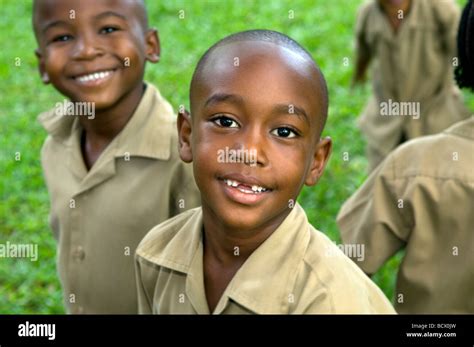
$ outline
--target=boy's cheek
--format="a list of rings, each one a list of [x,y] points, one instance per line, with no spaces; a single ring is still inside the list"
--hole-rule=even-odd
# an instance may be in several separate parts
[[[60,71],[64,66],[69,59],[69,52],[64,49],[53,48],[49,48],[45,50],[44,58],[44,64],[45,68],[48,72],[53,73],[56,71]]]
[[[141,61],[145,56],[145,46],[137,42],[131,40],[124,37],[125,38],[120,38],[113,41],[109,43],[111,47],[110,50],[112,52],[117,52],[123,59],[127,57],[134,63]]]
[[[284,171],[288,171],[288,169],[296,164],[298,166],[305,165],[307,160],[304,148],[297,144],[289,146],[287,145],[279,145],[274,148],[271,152],[267,152],[269,159],[276,165],[281,165]]]
[[[197,148],[199,148],[199,152],[204,153],[216,152],[220,148],[231,145],[227,135],[217,134],[209,129],[207,124],[203,124],[200,128],[196,127],[193,127],[192,135],[193,145]]]
[[[218,163],[218,158],[219,146],[216,146],[216,144],[206,143],[201,143],[194,147],[199,149],[197,151],[193,150],[193,160],[197,160],[206,164],[202,166],[204,170],[208,170],[216,166],[216,163]]]

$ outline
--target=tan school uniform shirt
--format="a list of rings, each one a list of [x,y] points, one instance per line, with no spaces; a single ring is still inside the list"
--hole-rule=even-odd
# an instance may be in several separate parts
[[[407,140],[420,136],[438,133],[460,120],[467,118],[471,114],[463,104],[459,89],[454,85],[453,59],[456,55],[456,38],[460,12],[454,0],[413,0],[409,13],[405,15],[396,34],[376,0],[371,0],[363,5],[359,11],[356,27],[356,53],[370,57],[372,68],[371,72],[373,95],[368,102],[359,120],[359,125],[366,136],[369,148],[376,151],[379,157],[383,157],[399,144],[403,135]]]
[[[474,117],[453,126],[442,133],[413,140],[397,148],[371,175],[361,188],[343,205],[337,219],[343,242],[350,244],[356,243],[365,245],[366,255],[363,261],[354,260],[366,273],[373,274],[398,250],[405,246],[405,254],[398,271],[395,307],[399,313],[474,313]]]
[[[42,148],[42,165],[51,203],[50,222],[55,237],[58,243],[57,265],[63,288],[64,300],[67,311],[73,313],[138,313],[137,305],[133,255],[138,243],[153,226],[187,209],[200,205],[199,193],[194,183],[191,167],[181,162],[177,152],[177,131],[172,108],[153,85],[147,84],[146,90],[135,112],[125,127],[107,147],[89,172],[85,167],[80,147],[81,127],[77,119],[71,116],[58,116],[54,110],[42,114],[39,119],[49,134]]]
[[[379,288],[348,258],[324,235],[310,225],[302,208],[297,204],[285,220],[264,243],[250,255],[228,285],[213,313],[220,314],[357,313],[394,313],[393,308]],[[138,247],[136,257],[138,294],[140,313],[175,314],[210,314],[205,294],[203,275],[202,208],[196,208],[167,221],[156,227],[147,235]]]

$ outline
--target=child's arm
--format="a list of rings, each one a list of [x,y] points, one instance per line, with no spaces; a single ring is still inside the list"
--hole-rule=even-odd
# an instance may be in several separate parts
[[[453,59],[457,54],[456,44],[457,42],[457,33],[460,16],[460,9],[454,1],[438,1],[432,3],[435,17],[437,19],[442,46],[445,53],[450,62],[453,63]]]
[[[359,52],[356,52],[356,66],[351,84],[351,87],[355,87],[358,84],[364,83],[366,79],[366,74],[368,67],[370,63],[370,56],[365,54],[361,51],[357,51]]]
[[[356,64],[354,74],[352,79],[351,88],[358,84],[365,82],[367,70],[371,60],[370,48],[367,42],[366,36],[368,11],[369,9],[369,4],[365,4],[359,9],[355,31],[355,56]]]
[[[397,189],[395,185],[402,181],[393,176],[395,162],[393,156],[389,156],[369,177],[365,183],[344,203],[337,217],[337,221],[342,239],[344,244],[362,244],[365,248],[365,256],[363,260],[355,261],[366,274],[374,274],[390,258],[405,245],[411,231],[412,218],[409,198],[404,196],[405,191],[401,188]],[[401,208],[401,204],[405,204],[404,208]]]

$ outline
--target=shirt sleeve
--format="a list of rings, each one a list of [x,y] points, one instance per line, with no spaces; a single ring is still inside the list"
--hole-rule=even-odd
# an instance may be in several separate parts
[[[47,163],[52,159],[48,157],[49,149],[53,140],[51,136],[48,135],[41,149],[40,155],[43,175],[43,179],[47,188],[49,197],[49,207],[48,224],[52,231],[54,237],[56,241],[59,241],[60,233],[60,229],[58,216],[54,211],[52,207],[52,200],[51,193],[49,188],[48,179],[48,174]]]
[[[438,24],[439,36],[442,41],[442,46],[451,63],[453,57],[457,56],[457,34],[460,17],[460,10],[456,3],[452,0],[446,0],[444,1],[433,1],[432,4],[435,18]]]
[[[147,266],[139,255],[135,255],[136,284],[137,286],[138,308],[138,314],[153,314],[152,306],[153,308],[153,293],[148,292],[147,288],[147,284],[154,284],[152,276],[148,276]]]
[[[394,156],[390,155],[369,177],[365,183],[343,205],[337,217],[337,223],[340,229],[341,237],[345,244],[361,244],[364,248],[364,259],[353,259],[367,274],[374,274],[385,262],[389,258],[404,246],[411,229],[410,214],[411,207],[410,202],[405,200],[403,195],[395,185],[397,183],[394,176]]]
[[[363,57],[370,58],[371,54],[370,53],[370,48],[367,39],[367,24],[370,7],[373,4],[367,3],[361,6],[358,11],[356,23],[355,28],[355,52],[358,57]]]

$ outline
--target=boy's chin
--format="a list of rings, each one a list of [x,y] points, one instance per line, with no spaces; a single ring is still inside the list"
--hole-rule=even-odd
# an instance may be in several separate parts
[[[93,105],[95,111],[98,112],[105,111],[110,108],[117,104],[117,98],[107,97],[85,96],[82,96],[78,97],[71,97],[69,98],[72,102],[77,103],[87,103],[91,105]]]
[[[257,207],[245,207],[239,208],[234,206],[233,208],[229,208],[224,211],[220,209],[216,214],[219,215],[222,223],[226,228],[226,229],[240,231],[247,231],[258,230],[264,227],[273,219],[279,216],[273,216],[269,214],[269,211],[265,211],[265,209]]]

